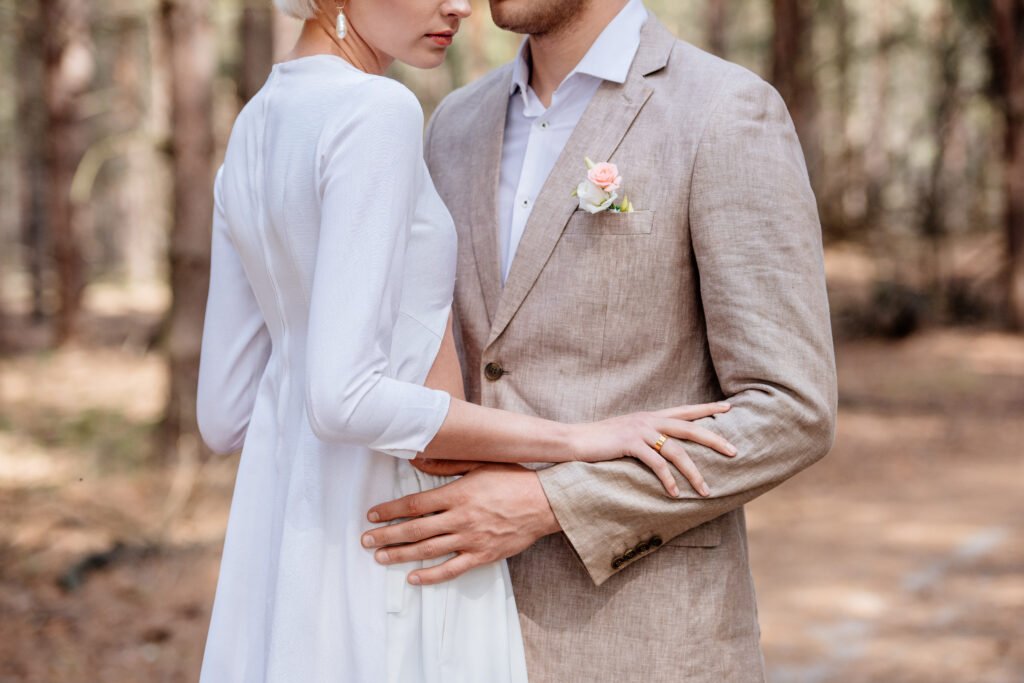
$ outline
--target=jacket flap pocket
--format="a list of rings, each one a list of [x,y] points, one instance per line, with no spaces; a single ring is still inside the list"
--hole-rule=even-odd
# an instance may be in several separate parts
[[[722,537],[722,518],[719,517],[698,526],[667,541],[665,545],[670,546],[701,547],[712,547],[717,546],[721,543]]]

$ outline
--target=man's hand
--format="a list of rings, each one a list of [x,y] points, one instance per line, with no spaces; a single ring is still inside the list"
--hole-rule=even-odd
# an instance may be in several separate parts
[[[414,585],[430,585],[450,580],[475,567],[517,554],[542,537],[560,530],[536,473],[520,466],[487,464],[444,486],[408,496],[373,507],[368,513],[369,522],[384,522],[409,516],[413,519],[367,531],[362,538],[363,547],[380,548],[374,556],[381,565],[438,558],[454,552],[456,556],[439,565],[412,572],[407,580]]]
[[[422,458],[422,454],[418,454],[410,463],[415,468],[427,474],[438,476],[454,476],[463,475],[489,463],[476,461],[436,459]]]

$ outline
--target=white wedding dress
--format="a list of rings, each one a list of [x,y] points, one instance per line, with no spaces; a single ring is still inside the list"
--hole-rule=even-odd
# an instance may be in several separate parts
[[[360,71],[338,57],[319,55],[276,64],[265,86],[239,114],[216,182],[211,281],[203,340],[197,411],[203,437],[216,451],[242,449],[201,675],[203,682],[516,683],[526,681],[525,661],[514,598],[505,562],[493,563],[439,586],[414,587],[405,576],[420,563],[384,568],[359,543],[371,505],[447,482],[418,472],[407,461],[430,442],[447,414],[449,395],[422,386],[439,348],[450,312],[455,273],[455,229],[422,161],[422,111],[414,96],[397,82]]]

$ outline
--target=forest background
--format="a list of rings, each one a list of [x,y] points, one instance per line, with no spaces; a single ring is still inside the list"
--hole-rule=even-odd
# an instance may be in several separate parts
[[[766,655],[773,681],[1019,681],[1024,665],[1024,458],[1024,0],[646,0],[646,5],[681,38],[759,73],[783,94],[800,136],[819,206],[840,378],[840,420],[835,450],[821,464],[749,506],[749,525]],[[209,261],[211,183],[235,115],[294,40],[298,23],[278,15],[267,0],[0,0],[0,681],[188,681],[197,674],[237,458],[210,458],[195,435],[194,394]],[[442,68],[424,71],[396,66],[391,73],[419,95],[428,116],[445,94],[513,58],[521,38],[493,27],[485,1],[476,1]]]

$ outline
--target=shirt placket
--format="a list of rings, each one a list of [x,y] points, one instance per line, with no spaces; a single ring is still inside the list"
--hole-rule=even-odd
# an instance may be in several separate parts
[[[546,153],[544,135],[549,127],[547,120],[549,111],[531,121],[520,177],[513,204],[512,221],[512,233],[509,248],[511,254],[515,254],[524,232],[539,190],[538,177],[543,167],[543,160]]]

